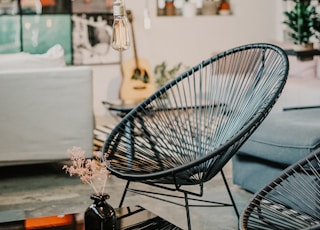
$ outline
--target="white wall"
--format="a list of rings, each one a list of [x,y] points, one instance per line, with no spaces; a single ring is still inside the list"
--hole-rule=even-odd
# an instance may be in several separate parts
[[[165,60],[171,66],[180,62],[188,66],[193,66],[213,55],[214,53],[240,45],[255,42],[266,42],[282,40],[282,33],[281,14],[282,0],[233,0],[231,5],[235,11],[232,16],[199,16],[191,18],[162,16],[160,17],[156,16],[156,0],[148,0],[152,23],[152,28],[148,30],[143,29],[143,12],[145,5],[145,0],[126,0],[127,9],[131,10],[133,14],[133,22],[137,48],[138,56],[146,59],[150,61],[152,72],[154,66]],[[104,65],[106,66],[93,66],[94,70],[94,110],[97,115],[101,115],[107,112],[101,101],[105,100],[115,100],[118,96],[118,91],[121,84],[121,74],[119,66]],[[123,60],[135,57],[131,48],[123,53]]]

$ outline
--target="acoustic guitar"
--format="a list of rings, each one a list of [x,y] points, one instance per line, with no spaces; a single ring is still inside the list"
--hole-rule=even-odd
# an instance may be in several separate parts
[[[152,94],[156,90],[155,83],[150,70],[150,63],[145,59],[138,58],[137,49],[135,39],[133,24],[133,17],[131,11],[127,10],[127,16],[131,26],[133,45],[134,54],[134,58],[124,61],[121,66],[123,73],[123,77],[121,86],[120,91],[120,99],[126,104],[135,104],[140,102]]]

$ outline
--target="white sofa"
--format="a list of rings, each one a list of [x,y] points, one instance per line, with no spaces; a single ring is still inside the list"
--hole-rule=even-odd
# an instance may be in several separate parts
[[[19,67],[18,63],[16,68],[5,68],[0,66],[0,166],[32,163],[36,163],[69,159],[67,150],[75,146],[83,148],[89,156],[93,148],[93,130],[94,122],[93,109],[92,68],[84,66],[45,66]]]

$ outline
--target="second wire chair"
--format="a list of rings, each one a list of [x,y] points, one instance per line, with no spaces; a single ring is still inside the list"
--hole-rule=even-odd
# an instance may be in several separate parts
[[[239,223],[239,229],[244,230],[266,230],[270,229],[279,230],[287,229],[294,230],[311,229],[316,230],[320,230],[320,147],[305,157],[293,164],[281,172],[279,176],[274,179],[255,194],[243,211]]]

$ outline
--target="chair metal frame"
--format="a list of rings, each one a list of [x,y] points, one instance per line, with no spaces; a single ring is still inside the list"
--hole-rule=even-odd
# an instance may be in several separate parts
[[[157,91],[130,111],[112,131],[106,140],[102,149],[103,153],[108,154],[108,159],[112,161],[108,169],[112,174],[128,181],[119,205],[121,208],[128,190],[174,204],[184,206],[186,210],[188,228],[191,229],[191,225],[189,207],[198,206],[233,206],[237,216],[239,217],[235,202],[222,169],[225,165],[266,117],[281,93],[287,78],[289,66],[287,55],[282,49],[274,45],[261,43],[240,46],[221,53],[204,61],[180,75]],[[220,173],[222,175],[231,203],[224,203],[189,197],[190,196],[203,197],[204,184]],[[182,192],[184,196],[178,196],[129,188],[130,182],[141,182],[155,187],[172,191]],[[184,199],[184,205],[166,198],[170,197]],[[189,204],[189,201],[205,202],[210,204]],[[199,190],[195,192],[192,185],[199,185]]]

